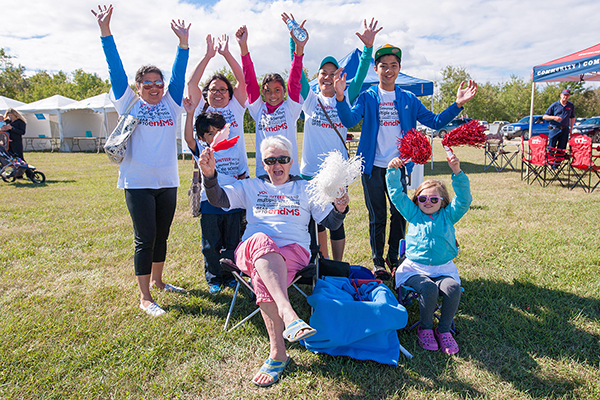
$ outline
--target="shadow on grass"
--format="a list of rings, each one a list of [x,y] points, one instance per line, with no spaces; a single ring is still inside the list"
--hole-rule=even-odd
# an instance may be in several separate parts
[[[37,184],[27,179],[28,180],[17,180],[11,183],[4,183],[10,185],[21,188],[37,188],[46,187],[55,184],[72,183],[77,181],[73,180],[47,180],[41,184]]]

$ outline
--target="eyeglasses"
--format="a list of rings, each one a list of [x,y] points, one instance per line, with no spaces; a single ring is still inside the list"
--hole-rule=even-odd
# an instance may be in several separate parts
[[[441,198],[443,197],[435,196],[427,196],[423,195],[417,197],[419,203],[425,203],[428,201],[432,202],[430,203],[432,204],[436,204],[443,199]]]
[[[152,88],[153,86],[159,89],[161,89],[164,87],[164,83],[162,80],[159,80],[155,81],[145,81],[141,83],[144,89],[148,90]]]
[[[282,156],[278,157],[270,157],[266,158],[263,160],[266,165],[276,165],[274,164],[278,162],[280,165],[287,164],[291,161],[291,157],[287,156]]]
[[[228,90],[227,88],[215,89],[217,88],[208,89],[211,94],[218,94],[216,93],[224,94],[228,92]]]

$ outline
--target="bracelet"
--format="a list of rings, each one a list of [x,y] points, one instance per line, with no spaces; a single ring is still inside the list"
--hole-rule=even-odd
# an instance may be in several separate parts
[[[189,45],[187,44],[179,44],[179,47],[182,49],[189,49]]]

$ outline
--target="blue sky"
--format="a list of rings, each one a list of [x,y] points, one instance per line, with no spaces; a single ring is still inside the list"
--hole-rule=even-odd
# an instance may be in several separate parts
[[[307,19],[306,25],[310,38],[305,50],[305,65],[311,74],[315,73],[321,59],[327,55],[341,58],[353,49],[362,45],[354,33],[362,29],[362,19],[375,17],[383,28],[376,40],[375,48],[387,42],[400,46],[403,51],[402,72],[425,79],[440,80],[440,70],[448,65],[465,67],[478,82],[502,82],[515,75],[529,80],[533,66],[596,44],[599,38],[597,17],[593,11],[598,9],[597,1],[573,0],[566,6],[560,1],[484,0],[441,1],[437,0],[406,1],[376,0],[283,1],[219,0],[115,0],[112,29],[127,72],[131,77],[140,65],[153,62],[166,71],[170,70],[177,40],[169,27],[170,18],[182,18],[192,23],[190,42],[191,51],[188,71],[204,56],[206,34],[234,36],[239,25],[246,24],[249,29],[249,47],[259,75],[269,72],[282,72],[289,67],[289,40],[286,28],[279,16],[282,11],[292,12],[298,19]],[[78,68],[107,77],[107,69],[100,44],[98,27],[90,10],[98,3],[86,0],[63,0],[56,2],[37,0],[22,0],[0,24],[0,44],[32,73],[39,70],[71,72]],[[218,56],[209,63],[207,74],[226,65],[222,57]],[[229,46],[239,61],[239,49],[233,38]]]

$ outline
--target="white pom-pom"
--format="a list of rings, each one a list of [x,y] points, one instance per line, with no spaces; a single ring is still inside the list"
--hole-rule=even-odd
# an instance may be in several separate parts
[[[342,196],[347,192],[347,188],[359,178],[363,170],[362,157],[355,156],[350,159],[346,160],[340,151],[336,150],[328,153],[321,165],[320,170],[310,182],[307,189],[309,195],[316,204],[323,206],[330,204]]]

